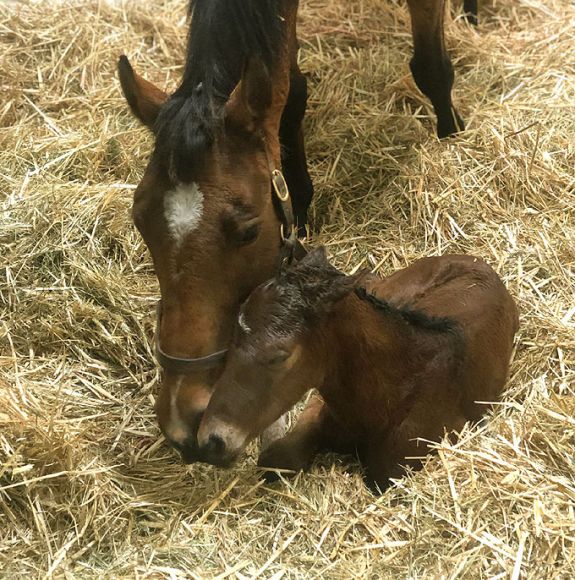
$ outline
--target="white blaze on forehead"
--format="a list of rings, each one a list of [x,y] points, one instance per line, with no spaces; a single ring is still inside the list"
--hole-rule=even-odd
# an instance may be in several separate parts
[[[203,214],[204,196],[196,182],[190,184],[180,184],[173,190],[166,193],[164,199],[164,212],[168,230],[170,235],[179,246],[187,235],[199,226]]]

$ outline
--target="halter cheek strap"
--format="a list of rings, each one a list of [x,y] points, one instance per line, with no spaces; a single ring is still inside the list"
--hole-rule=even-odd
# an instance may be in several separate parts
[[[271,170],[272,191],[275,195],[272,196],[275,210],[280,222],[280,247],[279,266],[281,267],[286,261],[291,262],[296,252],[296,247],[302,247],[298,239],[294,221],[293,210],[289,190],[283,174],[277,169]]]

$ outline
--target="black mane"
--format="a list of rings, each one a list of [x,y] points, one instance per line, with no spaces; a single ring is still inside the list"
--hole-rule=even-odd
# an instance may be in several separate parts
[[[435,332],[460,334],[460,325],[453,319],[446,317],[439,317],[431,316],[419,310],[413,310],[407,307],[396,307],[370,293],[363,287],[357,287],[354,292],[359,298],[369,303],[375,309],[384,313],[398,316],[411,325],[427,330]]]
[[[272,70],[283,41],[285,28],[281,15],[282,0],[191,0],[189,7],[191,18],[186,62],[182,81],[179,87],[162,108],[156,123],[156,155],[176,180],[190,181],[194,163],[212,145],[215,134],[222,120],[222,108],[239,80],[247,58],[255,54]]]

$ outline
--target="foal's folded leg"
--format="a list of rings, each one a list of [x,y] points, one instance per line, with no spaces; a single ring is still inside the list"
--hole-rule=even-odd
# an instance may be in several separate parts
[[[404,476],[408,467],[417,470],[421,468],[424,460],[430,451],[429,442],[439,442],[447,432],[451,433],[460,431],[466,422],[465,418],[458,409],[449,407],[449,402],[444,405],[438,404],[436,413],[430,412],[433,407],[428,404],[421,404],[412,410],[407,417],[384,438],[378,441],[372,441],[367,445],[362,457],[365,470],[364,480],[367,486],[375,493],[383,492],[391,485],[391,479],[398,479]]]
[[[261,447],[263,451],[276,441],[285,436],[288,426],[288,414],[287,412],[274,422],[274,423],[264,430],[260,436]]]
[[[267,481],[273,481],[279,478],[277,472],[268,470],[285,470],[298,471],[307,469],[318,452],[323,451],[334,451],[340,453],[348,453],[353,451],[354,443],[352,439],[334,417],[324,401],[319,395],[314,394],[308,403],[294,428],[284,437],[270,444],[260,455],[258,461],[258,466],[266,470],[263,475]]]

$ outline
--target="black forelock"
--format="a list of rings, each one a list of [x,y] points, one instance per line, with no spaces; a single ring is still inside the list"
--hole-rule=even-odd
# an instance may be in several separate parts
[[[217,132],[221,126],[223,107],[240,78],[247,59],[256,54],[272,70],[284,37],[284,27],[281,15],[281,7],[284,0],[191,0],[189,7],[191,18],[186,62],[181,84],[170,99],[163,105],[155,125],[156,141],[156,154],[168,171],[180,181],[186,182],[191,180],[191,175],[202,154],[212,146]]]
[[[326,290],[336,282],[348,278],[345,274],[333,266],[324,258],[315,259],[309,256],[300,262],[281,271],[272,283],[271,287],[277,294],[277,299],[271,307],[270,318],[268,322],[270,331],[277,334],[297,332],[307,327],[310,321],[315,320],[322,310],[321,302]]]

